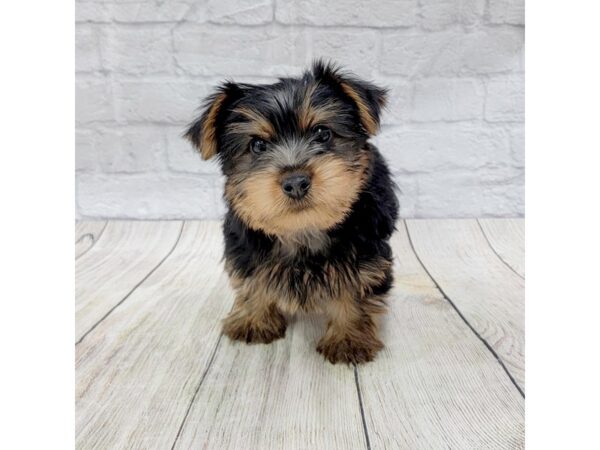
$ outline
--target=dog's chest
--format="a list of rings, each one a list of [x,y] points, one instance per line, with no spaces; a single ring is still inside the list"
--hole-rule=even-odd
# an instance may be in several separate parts
[[[305,253],[309,255],[326,252],[331,243],[329,237],[326,232],[319,230],[309,230],[311,229],[284,236],[278,237],[273,249],[273,253],[277,256],[288,259],[297,257],[300,253]]]
[[[270,258],[260,266],[259,271],[267,279],[266,290],[271,295],[277,298],[279,307],[289,312],[294,312],[299,309],[307,311],[320,309],[323,302],[340,296],[342,291],[351,283],[350,279],[356,276],[356,268],[345,258],[333,258],[330,251],[333,244],[326,234],[307,234],[300,236],[295,236],[293,240],[281,241],[274,247]]]

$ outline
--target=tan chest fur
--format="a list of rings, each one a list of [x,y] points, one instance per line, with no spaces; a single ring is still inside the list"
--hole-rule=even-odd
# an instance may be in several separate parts
[[[277,237],[277,247],[276,251],[280,252],[282,257],[293,257],[298,251],[307,251],[310,253],[315,253],[326,250],[330,244],[330,240],[326,232],[321,230],[316,230],[307,229],[291,234]]]

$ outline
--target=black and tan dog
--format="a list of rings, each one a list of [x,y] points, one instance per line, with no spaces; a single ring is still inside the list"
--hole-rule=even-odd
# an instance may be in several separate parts
[[[224,333],[232,339],[255,343],[268,343],[285,335],[287,314],[303,311],[319,311],[327,314],[328,326],[316,349],[332,362],[360,363],[372,360],[383,345],[377,333],[377,316],[385,311],[385,296],[392,284],[392,253],[388,242],[397,217],[398,204],[388,169],[381,153],[367,140],[377,132],[387,92],[319,61],[300,78],[285,78],[274,84],[264,85],[225,83],[207,100],[203,113],[190,127],[186,134],[205,159],[217,157],[226,176],[225,197],[228,207],[224,225],[226,267],[237,296],[233,309],[224,322]]]

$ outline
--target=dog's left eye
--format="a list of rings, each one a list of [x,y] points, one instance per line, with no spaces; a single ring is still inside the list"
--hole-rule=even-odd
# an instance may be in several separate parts
[[[253,153],[258,154],[262,153],[266,150],[267,146],[267,144],[264,140],[257,138],[253,138],[250,144],[250,148]]]
[[[318,126],[314,128],[315,141],[316,141],[320,143],[324,143],[329,141],[332,137],[332,133],[330,129],[326,127],[322,126]]]

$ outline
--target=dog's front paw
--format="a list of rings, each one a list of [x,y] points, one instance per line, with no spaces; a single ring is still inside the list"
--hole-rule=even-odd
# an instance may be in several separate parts
[[[339,363],[354,364],[358,364],[373,361],[378,351],[383,348],[383,343],[375,338],[366,338],[363,340],[345,337],[340,339],[321,339],[317,347],[317,351],[333,364]]]
[[[259,320],[252,320],[248,317],[230,316],[226,318],[223,324],[223,331],[230,339],[235,340],[244,341],[247,343],[262,343],[267,344],[284,337],[287,325],[285,317],[278,311],[273,311]]]

